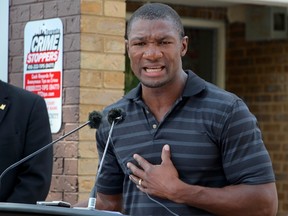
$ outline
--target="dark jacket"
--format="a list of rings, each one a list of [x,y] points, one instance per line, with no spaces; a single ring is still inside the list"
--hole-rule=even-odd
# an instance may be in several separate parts
[[[52,139],[48,115],[46,105],[44,99],[38,95],[3,82],[0,79],[0,173],[2,173],[7,167],[44,146],[50,143]],[[53,149],[51,147],[9,171],[1,178],[0,191],[0,202],[33,203],[40,200],[45,200],[50,188],[53,160]]]

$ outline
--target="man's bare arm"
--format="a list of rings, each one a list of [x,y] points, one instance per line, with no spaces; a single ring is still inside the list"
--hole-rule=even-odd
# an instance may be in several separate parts
[[[115,211],[119,212],[123,212],[122,198],[122,194],[112,195],[107,195],[98,192],[97,194],[96,203],[96,209],[101,210]]]

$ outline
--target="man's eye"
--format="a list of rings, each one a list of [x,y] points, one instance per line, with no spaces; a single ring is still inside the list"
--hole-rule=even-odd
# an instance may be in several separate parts
[[[144,46],[146,44],[143,42],[137,42],[139,43],[135,43],[134,46]]]
[[[167,45],[171,43],[168,41],[161,41],[160,44],[163,45]]]

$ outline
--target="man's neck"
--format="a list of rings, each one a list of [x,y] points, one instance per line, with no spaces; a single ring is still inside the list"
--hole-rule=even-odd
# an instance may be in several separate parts
[[[165,115],[172,107],[177,99],[181,96],[186,83],[187,78],[187,74],[184,75],[179,81],[178,83],[173,85],[174,86],[169,86],[158,88],[148,88],[144,86],[142,86],[142,98],[145,104],[149,107],[150,111],[154,114],[158,121],[161,121]]]

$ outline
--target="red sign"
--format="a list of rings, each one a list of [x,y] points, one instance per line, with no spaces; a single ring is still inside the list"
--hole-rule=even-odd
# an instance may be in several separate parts
[[[25,89],[40,95],[45,98],[56,98],[60,97],[61,85],[61,73],[62,72],[59,71],[55,72],[45,72],[47,73],[40,72],[25,74],[25,81],[24,86],[25,84]]]

